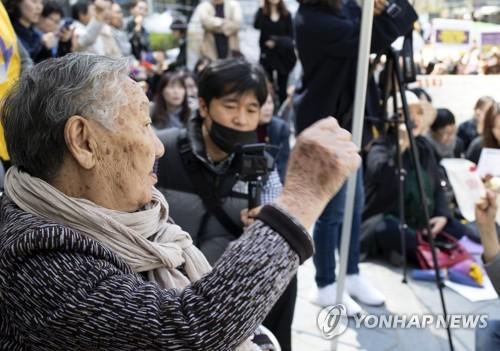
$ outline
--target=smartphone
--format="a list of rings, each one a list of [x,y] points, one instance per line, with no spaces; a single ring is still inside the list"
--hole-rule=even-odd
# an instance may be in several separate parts
[[[60,29],[61,32],[66,30],[70,28],[69,27],[73,24],[73,19],[69,18],[70,19],[65,19],[65,20],[63,24]]]

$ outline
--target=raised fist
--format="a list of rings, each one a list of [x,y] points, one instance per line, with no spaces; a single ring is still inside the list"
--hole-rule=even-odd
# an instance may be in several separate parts
[[[333,117],[328,117],[317,122],[299,135],[289,160],[286,180],[282,196],[277,204],[282,204],[306,226],[312,225],[328,202],[337,192],[343,184],[348,176],[357,170],[361,162],[357,147],[351,140],[351,134],[346,130],[341,128]]]

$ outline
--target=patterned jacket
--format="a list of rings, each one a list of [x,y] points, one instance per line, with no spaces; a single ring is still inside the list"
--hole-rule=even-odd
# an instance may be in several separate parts
[[[289,216],[274,206],[265,206],[258,219],[239,240],[235,241],[214,267],[213,271],[181,291],[161,289],[154,283],[146,281],[119,258],[112,250],[74,230],[49,220],[29,214],[18,208],[8,197],[4,196],[0,206],[0,350],[218,350],[232,350],[254,331],[284,290],[300,264],[312,254],[312,243],[306,231]]]

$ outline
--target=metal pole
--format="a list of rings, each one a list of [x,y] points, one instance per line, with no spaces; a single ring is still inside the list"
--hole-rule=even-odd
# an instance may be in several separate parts
[[[355,93],[353,115],[353,123],[352,128],[353,142],[361,149],[363,126],[365,111],[366,96],[369,68],[369,61],[372,31],[374,7],[374,0],[364,0],[362,8],[362,18],[360,32]],[[347,265],[347,261],[350,241],[355,195],[357,172],[348,179],[347,186],[347,192],[341,237],[341,246],[339,252],[340,262],[337,283],[337,304],[342,303]],[[332,339],[331,350],[336,350],[339,336]]]

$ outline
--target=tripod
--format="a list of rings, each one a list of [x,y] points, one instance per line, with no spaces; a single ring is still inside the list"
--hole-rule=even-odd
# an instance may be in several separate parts
[[[401,246],[403,261],[403,283],[407,283],[407,265],[405,231],[407,228],[405,219],[404,196],[406,171],[404,170],[402,153],[399,146],[400,133],[399,128],[400,124],[404,124],[408,133],[409,143],[409,150],[412,157],[425,220],[428,237],[431,248],[433,265],[435,272],[435,280],[438,288],[443,311],[443,316],[447,322],[446,327],[450,350],[454,350],[452,338],[444,296],[443,289],[444,285],[439,270],[437,259],[435,241],[431,229],[428,201],[425,195],[424,185],[418,149],[412,130],[408,104],[405,93],[406,87],[403,76],[403,71],[399,62],[400,56],[392,47],[386,54],[387,58],[386,67],[386,83],[384,89],[384,111],[386,111],[386,105],[389,92],[392,92],[393,101],[393,105],[395,116],[392,120],[396,125],[396,146],[397,158],[396,156],[398,179],[399,177],[398,188],[399,226],[401,238]],[[398,111],[397,95],[399,92],[401,99],[402,117],[399,116]]]

